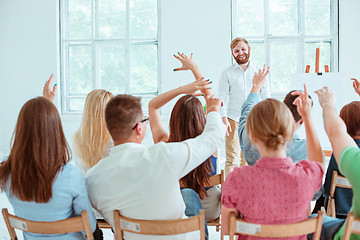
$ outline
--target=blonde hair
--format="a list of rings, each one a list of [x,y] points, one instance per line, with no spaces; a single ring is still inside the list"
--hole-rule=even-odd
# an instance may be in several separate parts
[[[250,137],[255,138],[263,142],[266,147],[270,150],[277,150],[279,146],[284,145],[287,141],[291,142],[295,128],[294,119],[288,107],[283,103],[277,100],[273,99],[267,99],[255,105],[251,111],[247,119],[246,130],[248,134],[248,138]]]
[[[244,42],[249,48],[249,44],[248,41],[244,38],[238,37],[234,39],[233,39],[230,45],[231,50],[232,52],[235,47],[239,42]]]
[[[92,167],[100,160],[106,155],[106,151],[109,146],[110,141],[111,137],[106,127],[105,118],[105,109],[106,105],[113,96],[110,92],[100,89],[96,89],[89,93],[86,99],[81,124],[79,128],[74,135],[74,151],[77,156],[81,159],[83,165],[86,169],[90,169]]]

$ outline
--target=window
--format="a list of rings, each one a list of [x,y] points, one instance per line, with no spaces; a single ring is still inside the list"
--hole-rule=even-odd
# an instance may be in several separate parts
[[[60,0],[61,40],[61,87],[62,112],[66,114],[73,113],[78,113],[82,111],[86,96],[91,90],[99,88],[105,89],[115,94],[124,93],[142,97],[143,104],[145,111],[149,100],[158,94],[159,77],[158,70],[158,33],[157,0]]]
[[[276,98],[281,98],[289,91],[291,75],[298,72],[305,72],[305,65],[311,65],[310,72],[314,72],[315,62],[315,49],[320,47],[320,71],[324,72],[324,65],[329,65],[331,71],[338,71],[338,22],[337,11],[338,5],[337,0],[232,0],[232,34],[234,38],[238,36],[244,37],[248,40],[251,47],[251,55],[250,59],[259,65],[265,64],[271,66],[270,75],[270,84],[272,96]]]

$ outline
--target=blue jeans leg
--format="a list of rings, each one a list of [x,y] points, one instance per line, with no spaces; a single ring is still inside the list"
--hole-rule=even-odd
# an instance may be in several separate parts
[[[189,188],[185,188],[180,190],[186,207],[185,211],[185,215],[189,217],[195,216],[199,215],[199,210],[203,209],[201,203],[199,196],[195,191]],[[208,233],[207,224],[204,218],[205,224],[205,238],[208,239]]]
[[[334,236],[340,229],[344,223],[345,221],[345,219],[339,219],[327,216],[324,216],[323,219],[322,229],[321,233],[320,240],[331,240],[335,237]],[[308,217],[310,218],[317,217],[317,214],[313,214]],[[308,237],[309,240],[310,240],[313,238],[313,234],[309,234]]]

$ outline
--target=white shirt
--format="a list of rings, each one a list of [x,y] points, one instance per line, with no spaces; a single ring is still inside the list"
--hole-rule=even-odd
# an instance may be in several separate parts
[[[226,116],[234,121],[239,122],[241,114],[241,109],[242,105],[245,101],[251,89],[252,85],[253,78],[255,73],[259,71],[260,67],[254,64],[250,61],[247,69],[245,72],[236,62],[234,65],[227,68],[223,71],[220,78],[219,87],[219,98],[223,101],[223,105],[220,111],[222,117]],[[264,99],[270,97],[269,83],[268,83],[263,87],[261,88],[260,93],[261,98]]]
[[[134,143],[127,143],[116,146],[111,149],[110,155],[102,160],[86,173],[86,181],[90,199],[94,207],[103,215],[107,222],[114,227],[113,214],[113,210],[118,209],[123,216],[137,219],[160,220],[179,219],[186,218],[185,213],[185,205],[180,191],[179,180],[204,161],[224,143],[225,127],[221,120],[219,112],[210,112],[207,118],[207,122],[203,133],[197,137],[183,142],[171,143],[167,143],[161,142],[149,147]],[[133,234],[125,232],[125,239],[199,239],[198,232],[173,236],[150,236]]]

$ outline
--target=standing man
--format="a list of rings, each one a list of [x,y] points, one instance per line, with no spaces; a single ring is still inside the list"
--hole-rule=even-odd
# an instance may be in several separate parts
[[[219,86],[219,97],[224,103],[220,111],[224,123],[227,127],[227,132],[225,140],[226,150],[225,175],[227,175],[232,170],[234,166],[237,166],[240,156],[240,145],[237,131],[238,131],[239,120],[241,115],[241,107],[249,93],[251,89],[254,75],[261,68],[249,61],[251,49],[247,40],[243,38],[239,37],[233,40],[230,46],[233,57],[235,61],[234,65],[229,67],[224,70],[221,76]],[[260,95],[263,99],[270,96],[269,86],[267,83],[260,91]],[[241,159],[240,167],[241,166],[246,164],[245,159]]]

